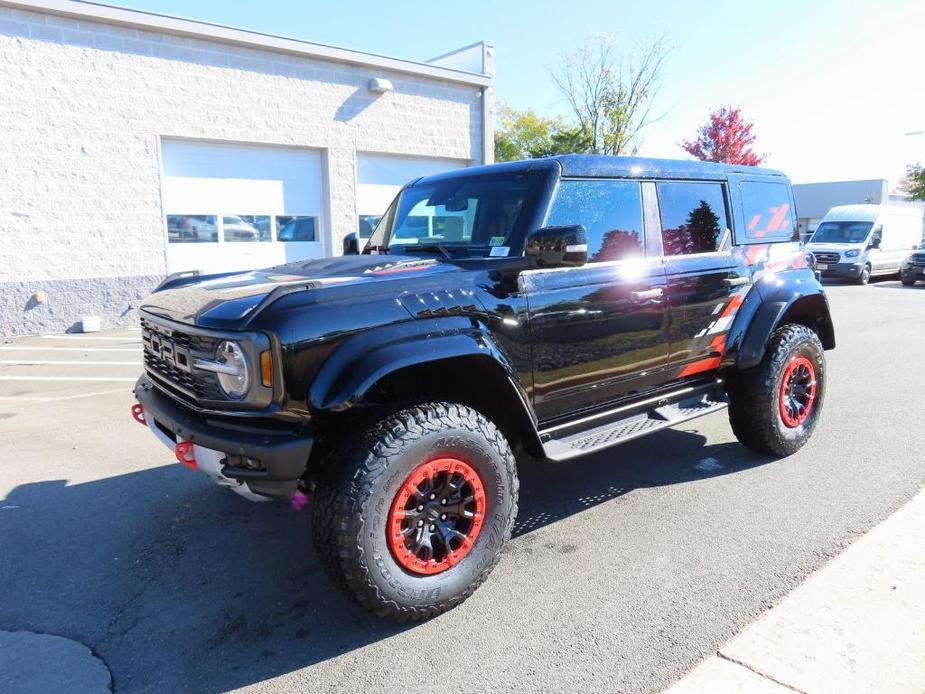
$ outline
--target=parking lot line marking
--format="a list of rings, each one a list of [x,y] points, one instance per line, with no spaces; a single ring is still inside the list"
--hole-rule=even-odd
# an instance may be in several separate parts
[[[61,376],[0,376],[0,381],[93,381],[116,382],[133,382],[137,381],[137,377],[83,377]]]
[[[86,352],[90,351],[105,352],[126,352],[139,353],[140,348],[120,348],[98,347],[85,347],[37,346],[0,346],[0,352],[7,351],[69,351]]]
[[[50,396],[0,396],[0,401],[25,401],[41,403],[46,403],[76,399],[100,395],[131,392],[122,387],[117,389],[111,389],[56,397]]]
[[[111,365],[119,366],[124,365],[138,366],[142,364],[142,360],[132,361],[92,361],[70,360],[39,360],[23,359],[19,360],[13,359],[8,360],[4,359],[0,359],[0,364],[23,366],[42,365],[80,365],[84,366]]]
[[[140,334],[133,334],[120,337],[114,336],[61,335],[43,335],[38,337],[45,339],[49,339],[56,340],[60,339],[69,340],[100,340],[123,341],[136,341],[140,342]]]

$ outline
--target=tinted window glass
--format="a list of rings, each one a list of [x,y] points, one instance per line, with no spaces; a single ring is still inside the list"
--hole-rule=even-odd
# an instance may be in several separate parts
[[[292,217],[284,224],[280,224],[281,217],[277,217],[278,231],[278,240],[282,242],[311,242],[315,241],[316,217]]]
[[[681,182],[659,182],[657,186],[665,255],[679,255],[712,252],[719,250],[729,225],[727,217],[723,184],[715,183]]]
[[[189,243],[218,242],[218,229],[217,220],[214,215],[167,214],[168,242],[173,243]]]
[[[784,183],[743,182],[740,186],[744,216],[746,221],[745,242],[760,242],[790,240],[794,238],[797,230],[788,188]]]
[[[586,228],[588,237],[588,257],[591,262],[611,261],[643,255],[642,212],[641,190],[639,183],[624,181],[598,180],[562,180],[560,184],[547,222],[549,226],[582,224]]]

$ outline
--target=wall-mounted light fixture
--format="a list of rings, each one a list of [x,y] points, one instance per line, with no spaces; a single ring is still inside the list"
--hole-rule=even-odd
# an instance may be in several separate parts
[[[368,84],[368,90],[374,93],[381,94],[393,91],[393,86],[390,80],[382,78],[372,78]]]

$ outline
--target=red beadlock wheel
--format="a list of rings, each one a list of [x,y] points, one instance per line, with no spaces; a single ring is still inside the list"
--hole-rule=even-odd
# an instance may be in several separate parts
[[[781,419],[788,428],[795,428],[804,423],[811,413],[816,397],[816,375],[812,361],[805,356],[796,356],[788,363],[782,376],[779,399]]]
[[[387,540],[393,556],[399,565],[408,572],[430,576],[445,571],[464,559],[473,547],[483,526],[486,502],[484,484],[475,469],[464,461],[454,458],[440,458],[423,463],[413,470],[399,489],[390,508],[387,529]]]

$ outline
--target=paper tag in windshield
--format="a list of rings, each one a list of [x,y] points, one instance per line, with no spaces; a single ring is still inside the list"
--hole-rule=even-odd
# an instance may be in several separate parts
[[[508,256],[509,251],[509,247],[505,246],[495,246],[491,248],[490,257],[504,257]]]
[[[489,245],[492,247],[500,246],[504,245],[505,237],[501,237],[495,236],[497,237],[491,237]]]

